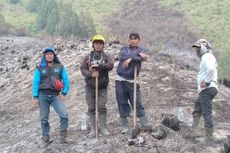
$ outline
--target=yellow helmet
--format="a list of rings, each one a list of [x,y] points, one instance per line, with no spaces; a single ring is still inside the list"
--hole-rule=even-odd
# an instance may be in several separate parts
[[[99,41],[103,41],[101,42],[105,43],[105,38],[101,35],[94,35],[92,38],[92,42]]]

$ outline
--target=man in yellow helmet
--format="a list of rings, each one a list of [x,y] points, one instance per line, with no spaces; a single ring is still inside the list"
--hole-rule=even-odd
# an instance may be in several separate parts
[[[106,120],[107,110],[106,106],[107,98],[107,89],[109,81],[109,79],[108,72],[113,69],[113,59],[111,55],[107,53],[104,52],[105,38],[101,35],[95,35],[92,39],[92,43],[93,51],[92,51],[86,56],[84,58],[82,62],[80,67],[82,75],[85,77],[86,87],[85,86],[86,94],[86,100],[88,107],[88,113],[90,121],[91,129],[90,136],[95,136],[96,129],[95,122],[95,78],[98,77],[98,102],[99,120],[100,130],[103,136],[104,135],[108,135],[110,134],[107,129],[106,126]]]

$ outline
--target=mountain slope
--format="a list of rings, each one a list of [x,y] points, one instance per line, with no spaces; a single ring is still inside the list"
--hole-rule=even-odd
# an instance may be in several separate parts
[[[197,95],[194,81],[196,77],[196,72],[180,62],[174,60],[171,55],[162,53],[156,54],[151,54],[151,58],[147,62],[143,63],[143,69],[139,78],[141,87],[143,104],[149,119],[149,123],[152,128],[158,127],[162,121],[162,114],[172,113],[176,116],[181,109],[184,115],[180,116],[186,126],[181,126],[181,131],[174,131],[170,129],[165,139],[159,141],[152,136],[151,132],[140,132],[145,139],[145,144],[143,147],[133,146],[127,146],[130,135],[124,135],[120,134],[120,126],[114,88],[115,77],[117,62],[115,64],[115,68],[110,73],[110,84],[108,90],[108,128],[112,135],[107,137],[100,136],[100,141],[87,137],[88,130],[80,130],[80,122],[81,117],[87,110],[85,99],[84,79],[80,73],[80,63],[84,55],[91,51],[91,45],[89,41],[83,42],[51,41],[25,37],[9,37],[0,39],[1,51],[1,63],[0,72],[1,76],[0,95],[0,120],[1,124],[0,131],[0,152],[32,152],[36,153],[45,152],[101,152],[105,153],[136,152],[145,152],[149,153],[162,152],[176,153],[177,152],[205,152],[216,153],[222,148],[223,143],[216,144],[212,147],[206,147],[204,143],[199,139],[195,140],[189,137],[190,132],[188,127],[191,123],[191,113],[193,108],[193,104]],[[48,147],[44,148],[41,142],[41,134],[38,108],[32,106],[31,90],[33,73],[35,66],[35,61],[40,59],[42,49],[49,44],[58,44],[62,47],[58,52],[59,58],[66,67],[69,74],[70,82],[70,91],[64,102],[69,113],[69,144],[59,144],[59,118],[52,108],[50,114],[51,134],[51,138],[55,141]],[[213,103],[214,107],[214,114],[216,129],[214,135],[224,141],[230,130],[229,117],[230,99],[229,90],[221,85],[219,94]],[[111,47],[106,46],[106,50],[112,54],[116,54],[122,46],[113,44]],[[132,126],[132,118],[130,118],[130,126]],[[203,121],[199,130],[202,130]]]
[[[229,68],[230,64],[229,55],[229,45],[230,13],[229,9],[230,3],[228,0],[220,1],[215,1],[195,0],[191,1],[187,0],[179,1],[169,0],[159,0],[155,1],[149,0],[137,1],[133,0],[126,3],[119,12],[115,13],[112,18],[109,18],[110,22],[104,23],[110,28],[109,31],[120,38],[127,38],[127,34],[131,31],[138,31],[142,36],[144,44],[150,47],[153,51],[162,48],[168,49],[175,54],[182,52],[187,56],[194,51],[190,45],[200,38],[205,38],[209,40],[213,46],[214,54],[217,55],[219,66],[219,75],[221,79],[225,78],[229,79],[230,73]]]
[[[230,27],[230,1],[226,0],[219,1],[217,0],[212,1],[200,0],[192,0],[194,1],[186,0],[179,1],[169,0],[161,0],[162,3],[174,10],[178,10],[182,12],[186,15],[186,18],[188,18],[192,26],[198,27],[204,36],[202,37],[205,37],[211,41],[214,47],[214,51],[218,52],[220,57],[219,59],[220,67],[219,71],[222,78],[226,78],[229,79],[230,73],[229,69],[230,63],[230,59],[229,61],[230,55],[230,46],[228,45],[230,42],[230,38],[229,40],[230,35],[229,31]]]
[[[0,14],[5,18],[6,22],[16,29],[19,28],[23,28],[33,34],[37,33],[36,32],[37,24],[36,26],[36,21],[37,13],[33,13],[28,11],[28,6],[30,1],[33,1],[31,0],[19,0],[19,3],[15,4],[11,4],[8,0],[2,0],[0,3]],[[68,3],[72,6],[74,11],[76,11],[80,16],[82,12],[86,12],[89,13],[92,17],[95,23],[97,31],[100,32],[104,32],[106,28],[102,26],[101,21],[102,20],[103,20],[105,16],[108,16],[113,12],[119,9],[120,5],[126,1],[119,0],[115,1],[109,0],[96,0],[92,1],[78,0],[74,1],[66,0],[59,1],[61,0],[56,0],[57,2]]]

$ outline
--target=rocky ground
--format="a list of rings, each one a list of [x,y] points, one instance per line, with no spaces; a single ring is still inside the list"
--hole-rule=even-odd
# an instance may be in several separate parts
[[[84,55],[91,51],[91,45],[89,41],[75,41],[69,42],[63,41],[45,40],[36,38],[22,37],[0,37],[0,43],[1,48],[0,55],[0,118],[0,152],[6,153],[21,152],[32,152],[36,153],[45,152],[69,152],[108,153],[138,152],[161,153],[198,153],[209,152],[214,153],[219,152],[223,146],[223,141],[225,141],[230,130],[230,112],[229,114],[230,102],[229,89],[221,85],[219,93],[213,103],[215,126],[215,137],[221,140],[221,143],[217,143],[211,147],[205,145],[202,139],[203,132],[198,132],[200,136],[198,139],[193,139],[190,134],[189,125],[191,125],[191,113],[193,108],[193,104],[197,96],[195,83],[197,62],[184,62],[194,64],[183,64],[181,61],[185,60],[171,55],[168,50],[160,50],[156,53],[151,53],[150,59],[143,64],[143,68],[139,80],[141,87],[143,103],[148,117],[150,126],[154,128],[158,127],[161,123],[163,119],[162,114],[172,113],[180,118],[183,122],[179,131],[174,131],[168,128],[168,133],[165,139],[159,140],[155,139],[150,132],[142,132],[138,135],[144,136],[145,144],[141,147],[137,145],[129,146],[128,141],[129,135],[120,135],[119,118],[115,96],[115,92],[114,81],[117,62],[115,64],[115,68],[111,71],[110,76],[111,81],[108,89],[108,128],[112,135],[107,137],[100,136],[99,141],[86,136],[90,129],[84,130],[80,130],[80,121],[81,117],[87,110],[85,99],[84,82],[82,75],[80,73],[80,63]],[[41,134],[38,109],[32,106],[31,92],[33,73],[36,61],[40,59],[42,50],[48,45],[53,45],[59,48],[58,53],[59,58],[66,67],[69,74],[70,82],[70,91],[65,101],[69,114],[69,143],[65,144],[60,144],[59,139],[59,118],[51,107],[50,119],[51,127],[51,138],[55,141],[46,148],[41,142]],[[106,50],[114,55],[118,53],[121,46],[118,44],[110,46],[106,46]],[[197,61],[195,57],[192,53],[187,56],[192,58],[190,61]],[[198,130],[203,131],[203,120]],[[130,126],[132,126],[132,118],[130,118]]]

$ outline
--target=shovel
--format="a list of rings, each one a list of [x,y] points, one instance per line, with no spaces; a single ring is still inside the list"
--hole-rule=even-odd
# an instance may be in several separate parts
[[[96,77],[95,80],[95,87],[96,85],[95,90],[95,120],[96,124],[95,122],[96,126],[96,136],[97,140],[99,136],[98,125],[98,120],[99,116],[98,111],[98,77]]]
[[[130,139],[132,139],[136,138],[136,137],[140,131],[140,129],[136,124],[136,106],[137,92],[137,66],[135,66],[134,73],[134,93],[133,97],[134,95],[133,100],[133,109],[134,113],[133,118],[133,130],[132,130]]]
[[[134,93],[133,97],[134,95],[133,99],[134,97],[133,102],[133,109],[134,113],[133,120],[133,127],[135,130],[136,126],[136,99],[137,85],[137,66],[135,66],[134,73]]]

